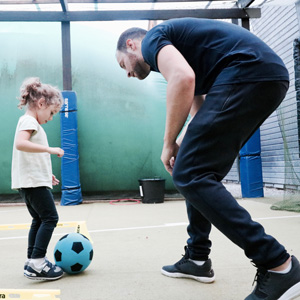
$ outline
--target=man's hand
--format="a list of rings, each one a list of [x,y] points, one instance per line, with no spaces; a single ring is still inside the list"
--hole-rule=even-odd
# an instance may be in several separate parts
[[[161,159],[165,167],[166,171],[170,173],[171,176],[174,166],[179,147],[176,143],[169,145],[166,143],[164,143],[163,150],[162,149]]]

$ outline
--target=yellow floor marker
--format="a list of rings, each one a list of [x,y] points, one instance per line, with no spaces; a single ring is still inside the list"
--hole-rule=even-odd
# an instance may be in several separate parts
[[[93,243],[90,235],[88,231],[87,226],[85,221],[74,221],[70,222],[60,222],[57,224],[57,228],[74,227],[75,227],[75,232],[80,233],[87,237],[90,241],[92,243]],[[0,230],[13,230],[30,229],[31,224],[0,224]],[[1,300],[1,296],[0,298]]]
[[[0,230],[14,230],[29,229],[31,224],[27,224],[28,223],[24,224],[1,224],[0,226]]]
[[[0,289],[0,299],[9,299],[30,300],[34,300],[38,299],[47,300],[58,300],[61,299],[56,296],[60,295],[60,290],[41,290],[27,289],[29,290],[23,289]]]
[[[90,235],[88,231],[87,226],[85,221],[77,221],[73,222],[59,222],[57,225],[58,228],[67,227],[75,227],[75,232],[79,233],[83,235],[89,239],[91,243],[93,243]]]

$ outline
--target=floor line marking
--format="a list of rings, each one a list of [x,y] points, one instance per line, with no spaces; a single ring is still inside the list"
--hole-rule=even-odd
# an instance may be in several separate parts
[[[182,225],[186,226],[189,224],[186,222],[182,222],[178,223],[169,223],[161,225],[144,226],[138,227],[128,227],[120,228],[104,229],[94,230],[90,230],[91,233],[102,232],[120,231],[133,230],[145,229],[160,228],[169,227],[184,226]]]
[[[252,220],[265,220],[280,219],[284,219],[295,218],[299,218],[300,216],[300,214],[298,215],[285,216],[269,217],[255,218]]]
[[[184,226],[182,225],[187,226],[188,224],[188,222],[181,222],[179,223],[168,223],[161,225],[146,226],[136,227],[118,228],[108,229],[90,230],[91,234],[93,232],[104,232],[117,231],[134,230],[143,229],[160,228],[167,227]],[[289,216],[270,217],[259,218],[255,218],[252,220],[264,220],[283,219],[296,218],[300,218],[300,213],[299,215]]]
[[[177,223],[168,223],[161,225],[144,226],[136,227],[135,227],[113,228],[109,229],[89,230],[90,233],[107,232],[119,231],[136,230],[145,229],[164,228],[168,227],[187,226],[189,222],[179,222]],[[283,219],[296,218],[300,218],[300,214],[297,215],[289,216],[265,217],[261,218],[253,218],[253,220],[266,220]],[[0,238],[0,242],[2,240],[21,239],[28,238],[28,236],[19,236],[15,237],[6,237]],[[54,233],[53,236],[61,236],[66,234],[68,233]]]
[[[3,213],[12,212],[12,210],[0,210],[0,213]],[[25,209],[21,209],[13,210],[13,212],[20,211],[28,211],[26,208]]]

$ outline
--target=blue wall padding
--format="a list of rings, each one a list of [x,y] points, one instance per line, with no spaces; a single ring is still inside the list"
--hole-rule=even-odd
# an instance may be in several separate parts
[[[263,187],[262,166],[260,152],[261,154],[260,129],[258,129],[251,137],[243,147],[240,151],[240,177],[241,183],[242,197],[249,198],[262,197],[264,196],[263,191]]]
[[[80,185],[79,170],[79,166],[78,161],[79,157],[78,153],[77,132],[76,128],[77,126],[77,116],[75,111],[71,112],[68,112],[68,118],[64,117],[64,111],[61,115],[61,124],[63,139],[62,147],[65,152],[63,158],[63,162],[62,175],[63,179],[62,186],[63,189],[68,189],[76,187]]]
[[[243,147],[240,151],[240,156],[255,155],[260,155],[261,150],[260,135],[260,130],[258,129],[251,137]]]
[[[61,128],[61,146],[64,151],[64,155],[62,158],[61,174],[62,178],[62,192],[61,205],[76,205],[82,203],[82,198],[80,181],[79,164],[78,142],[77,131],[77,100],[76,93],[72,91],[63,91],[62,93],[64,100],[64,104],[60,112]]]
[[[240,159],[240,170],[242,194],[243,197],[247,198],[264,197],[263,188],[262,168],[261,157],[259,156],[241,156]]]

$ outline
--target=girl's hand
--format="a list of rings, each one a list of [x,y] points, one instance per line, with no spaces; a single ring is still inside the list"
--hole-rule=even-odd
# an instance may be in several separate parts
[[[58,147],[49,147],[49,151],[47,151],[51,154],[57,155],[58,157],[62,157],[64,154],[64,150]]]
[[[60,181],[54,176],[56,175],[52,175],[52,184],[53,186],[58,185]]]

